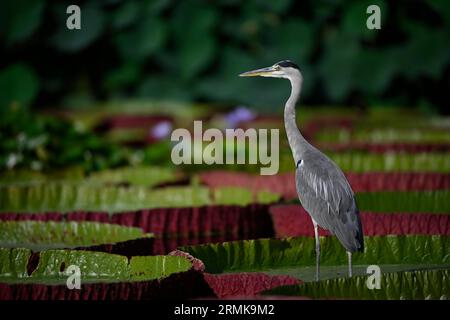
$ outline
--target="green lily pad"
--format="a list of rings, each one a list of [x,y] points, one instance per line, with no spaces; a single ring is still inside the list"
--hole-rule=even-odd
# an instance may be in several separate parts
[[[0,282],[11,284],[24,283],[65,284],[68,278],[72,273],[68,270],[70,265],[79,266],[81,273],[81,283],[91,283],[100,282],[104,283],[146,281],[163,278],[175,273],[188,271],[193,265],[187,258],[178,256],[156,256],[132,257],[129,262],[126,256],[97,252],[66,250],[47,250],[39,253],[39,261],[36,267],[31,273],[27,269],[28,260],[31,254],[30,250],[21,248],[15,249],[0,248]]]
[[[406,272],[388,273],[381,276],[380,289],[368,289],[366,284],[367,276],[358,276],[351,278],[340,278],[332,279],[316,282],[304,283],[300,285],[286,286],[282,286],[262,293],[272,295],[305,296],[315,298],[342,298],[367,299],[448,299],[450,295],[450,269],[444,270],[416,271]]]
[[[94,211],[116,212],[155,208],[196,207],[210,205],[232,204],[241,206],[253,203],[271,203],[279,197],[266,191],[257,194],[252,198],[245,188],[225,189],[218,188],[213,192],[207,188],[198,186],[180,187],[170,187],[154,190],[150,190],[144,187],[106,187],[102,185],[88,184],[61,184],[53,183],[44,185],[18,186],[10,186],[0,187],[0,212],[71,212],[79,210]]]
[[[51,221],[47,222],[35,221],[2,221],[0,224],[0,247],[20,247],[35,250],[39,250],[53,248],[67,248],[121,242],[151,236],[144,234],[140,228],[120,226],[112,224],[88,222],[57,222]]]
[[[347,129],[340,128],[338,129],[333,128],[321,130],[315,137],[316,141],[325,142],[341,142],[343,143],[352,141],[354,142],[377,143],[400,142],[426,142],[430,143],[445,142],[450,142],[450,138],[447,131],[443,130],[431,130],[428,128],[417,129],[417,127],[407,128],[382,128],[378,127],[368,131],[367,128],[361,128],[351,132]]]
[[[250,203],[255,202],[253,192],[250,190],[242,188],[230,187],[221,187],[213,190],[213,197],[216,203],[224,205],[239,205],[244,206]],[[278,194],[273,193],[266,191],[260,191],[256,193],[256,203],[273,203],[278,201],[280,197]]]
[[[28,170],[20,170],[3,172],[0,178],[0,185],[23,184],[48,183],[54,182],[67,183],[86,183],[109,184],[127,184],[141,186],[152,187],[162,183],[175,182],[179,176],[177,172],[171,168],[152,166],[146,166],[144,167],[126,167],[95,172],[86,177],[82,169],[76,167],[58,171],[53,171],[46,173]]]
[[[31,184],[46,183],[58,181],[62,181],[81,182],[84,178],[84,170],[79,167],[74,167],[61,170],[56,170],[44,173],[39,171],[29,170],[11,170],[5,171],[0,173],[0,185],[3,186],[21,184]]]
[[[113,183],[118,184],[123,183],[127,183],[131,185],[152,187],[162,183],[177,181],[177,174],[173,169],[160,167],[125,167],[125,168],[110,170],[105,170],[91,174],[88,178],[88,182],[109,183]]]
[[[450,202],[447,200],[450,199],[450,190],[437,190],[435,191],[421,191],[399,192],[377,192],[357,193],[356,197],[359,208],[362,211],[379,212],[413,212],[450,214]]]
[[[442,153],[420,153],[414,154],[396,153],[374,154],[350,153],[330,153],[329,155],[331,159],[335,161],[344,172],[352,172],[387,171],[391,172],[395,171],[408,172],[431,172],[450,173],[450,154]]]
[[[297,237],[284,239],[267,239],[249,240],[192,246],[181,248],[185,251],[204,262],[207,272],[213,273],[259,271],[270,271],[271,273],[282,274],[285,268],[291,269],[294,267],[300,269],[307,267],[315,266],[315,239],[308,237]],[[395,264],[410,265],[414,264],[418,266],[436,264],[450,264],[450,255],[448,254],[450,245],[450,237],[442,236],[429,236],[409,235],[407,236],[385,236],[365,237],[365,252],[353,254],[353,262],[355,266],[362,265],[391,265]],[[347,264],[347,256],[344,248],[335,237],[321,237],[321,266],[338,266]]]

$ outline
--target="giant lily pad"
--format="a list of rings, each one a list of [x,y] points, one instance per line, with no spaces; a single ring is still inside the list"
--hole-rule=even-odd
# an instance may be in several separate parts
[[[450,189],[450,175],[435,173],[416,173],[384,172],[367,172],[365,173],[347,173],[346,176],[355,192],[394,191],[431,190]],[[200,173],[199,177],[202,183],[213,188],[227,186],[244,187],[251,190],[265,190],[280,194],[286,199],[294,199],[298,198],[297,191],[295,185],[295,173],[293,172],[279,174],[271,176],[263,176],[241,172],[233,172],[221,170],[215,170]]]
[[[21,247],[36,250],[41,250],[45,248],[66,248],[84,246],[89,246],[127,241],[149,236],[144,234],[140,228],[126,227],[118,225],[92,222],[57,222],[51,221],[47,222],[37,221],[2,221],[0,224],[0,247]]]
[[[95,172],[86,176],[81,168],[69,168],[64,170],[45,173],[34,171],[25,170],[11,171],[7,171],[3,173],[0,179],[0,185],[4,186],[20,184],[22,185],[44,183],[77,183],[82,184],[86,183],[93,184],[126,184],[138,186],[154,187],[160,184],[175,182],[181,175],[171,168],[151,166],[145,167],[127,167],[116,169],[104,170],[99,172]]]
[[[177,180],[177,173],[173,169],[160,167],[129,167],[125,168],[112,170],[105,170],[100,172],[94,173],[88,177],[88,181],[98,183],[117,183],[115,184],[126,183],[131,185],[152,187],[162,183],[173,182]]]
[[[345,172],[359,172],[380,171],[395,172],[393,171],[408,172],[431,172],[450,173],[450,155],[445,153],[420,153],[416,154],[394,153],[379,154],[359,153],[334,153],[329,155],[340,167]]]
[[[31,250],[18,248],[14,249],[0,248],[0,282],[11,284],[26,283],[65,284],[68,277],[74,273],[68,269],[72,265],[80,267],[82,284],[100,282],[105,283],[122,282],[145,281],[164,278],[175,273],[188,271],[193,266],[187,258],[179,256],[151,256],[133,257],[129,260],[124,256],[100,252],[69,250],[47,250],[39,253],[39,261],[32,269],[29,265]]]
[[[450,190],[438,190],[434,191],[422,191],[400,192],[388,192],[366,193],[360,193],[356,194],[356,197],[359,208],[363,211],[384,212],[416,212],[439,213],[450,213],[450,203],[448,200],[450,196]]]
[[[154,190],[149,190],[143,187],[107,187],[91,184],[55,184],[50,184],[34,186],[12,186],[0,187],[0,212],[46,212],[50,211],[65,212],[81,210],[94,211],[116,212],[155,208],[196,207],[223,203],[227,204],[244,205],[257,202],[262,203],[271,203],[278,199],[277,195],[265,191],[254,195],[242,188],[233,191],[227,188],[211,192],[208,188],[196,186],[188,187],[170,187]]]
[[[246,272],[264,271],[273,274],[284,274],[293,276],[305,281],[313,281],[315,272],[315,242],[313,238],[307,237],[300,237],[296,238],[248,240],[186,247],[182,249],[204,262],[206,272],[215,273]],[[444,236],[423,236],[410,235],[406,236],[385,236],[365,237],[365,252],[354,254],[355,275],[365,274],[367,266],[373,264],[379,265],[382,271],[388,272],[432,268],[440,268],[450,266],[448,251],[450,244],[450,237]],[[346,275],[347,270],[346,251],[335,237],[321,237],[321,253],[322,279],[329,279]]]
[[[315,282],[304,283],[299,285],[283,286],[264,292],[264,294],[272,295],[295,296],[306,296],[314,298],[341,298],[366,299],[448,299],[450,292],[450,269],[443,270],[417,271],[412,271],[383,274],[381,278],[380,289],[369,289],[366,284],[367,276],[359,276],[351,278],[338,278]]]
[[[360,211],[393,213],[398,212],[430,213],[445,214],[450,213],[450,204],[448,200],[450,195],[450,190],[437,190],[433,191],[420,191],[398,192],[370,192],[356,193],[356,199]],[[296,204],[299,200],[295,200]]]
[[[450,138],[447,131],[427,128],[416,129],[417,127],[406,129],[388,128],[387,130],[385,123],[382,128],[378,127],[368,131],[367,128],[361,128],[358,130],[350,132],[346,129],[332,129],[322,130],[316,137],[317,141],[338,142],[346,142],[353,141],[378,143],[395,142],[431,142],[429,143],[443,142],[447,143],[450,142]]]
[[[450,236],[450,215],[445,214],[407,213],[384,213],[360,212],[363,229],[363,234],[367,236],[400,235],[414,234],[429,235],[445,235]],[[310,215],[299,205],[274,205],[269,209],[274,227],[276,237],[284,237],[307,236],[314,237],[314,228]],[[320,228],[319,235],[330,235],[330,233]]]

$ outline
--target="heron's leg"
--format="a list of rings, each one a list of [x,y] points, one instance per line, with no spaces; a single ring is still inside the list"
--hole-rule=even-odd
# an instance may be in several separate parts
[[[351,252],[347,252],[348,258],[348,271],[349,277],[352,277],[352,254]]]
[[[317,223],[313,220],[314,230],[315,236],[315,240],[316,248],[315,246],[316,256],[316,281],[319,281],[320,279],[320,242]]]

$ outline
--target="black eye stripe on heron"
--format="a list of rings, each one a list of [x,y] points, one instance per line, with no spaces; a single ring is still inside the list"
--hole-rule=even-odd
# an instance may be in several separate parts
[[[257,76],[283,78],[288,79],[292,85],[291,95],[285,104],[284,115],[286,132],[296,165],[295,176],[297,193],[302,206],[309,214],[313,222],[316,247],[316,280],[319,280],[320,268],[320,242],[318,228],[320,226],[335,235],[347,251],[349,268],[348,273],[352,277],[352,253],[359,251],[364,251],[364,242],[362,226],[358,209],[353,191],[341,169],[323,153],[309,143],[302,135],[298,128],[296,121],[295,107],[301,92],[303,78],[298,66],[289,60],[283,60],[270,67],[244,73],[243,76]]]
[[[281,61],[275,64],[285,68],[287,67],[291,67],[299,70],[299,69],[298,65],[297,65],[289,60],[283,60],[285,61]]]

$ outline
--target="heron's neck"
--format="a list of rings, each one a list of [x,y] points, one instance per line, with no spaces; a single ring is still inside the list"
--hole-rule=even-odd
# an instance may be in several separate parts
[[[304,138],[297,127],[295,107],[301,93],[302,79],[301,74],[297,77],[289,78],[292,87],[291,94],[285,105],[284,114],[285,128],[289,143],[290,147],[292,151],[295,163],[296,163],[303,158],[303,154],[305,150],[309,144]]]

